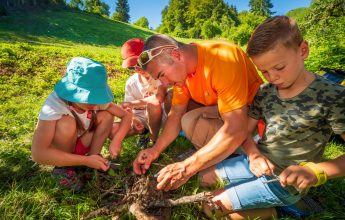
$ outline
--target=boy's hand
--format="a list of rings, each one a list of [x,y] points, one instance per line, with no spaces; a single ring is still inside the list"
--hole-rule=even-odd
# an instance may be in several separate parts
[[[109,148],[109,152],[112,159],[116,159],[120,153],[121,149],[121,141],[119,141],[115,139],[110,143]]]
[[[249,155],[249,167],[251,171],[256,177],[261,177],[259,176],[266,175],[271,176],[273,173],[275,167],[274,166],[266,157],[259,153],[253,153]]]
[[[143,174],[147,173],[146,172],[149,168],[152,162],[156,160],[159,156],[159,152],[156,150],[152,148],[146,148],[148,149],[141,150],[138,154],[136,158],[133,163],[133,169],[135,173],[139,175]]]
[[[279,175],[281,185],[285,187],[287,185],[292,185],[300,190],[304,190],[316,184],[318,180],[316,176],[313,172],[312,170],[307,167],[297,165],[293,165],[288,167]]]
[[[87,156],[87,164],[85,164],[89,167],[96,169],[105,171],[109,169],[108,161],[101,156],[99,155],[89,155],[91,156]]]

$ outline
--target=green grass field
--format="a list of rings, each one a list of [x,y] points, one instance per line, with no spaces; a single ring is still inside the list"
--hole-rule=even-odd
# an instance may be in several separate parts
[[[0,18],[0,100],[1,104],[0,113],[0,213],[1,219],[76,219],[100,206],[98,197],[100,193],[89,184],[82,193],[75,194],[56,185],[50,174],[52,167],[39,165],[30,160],[31,141],[39,111],[46,97],[52,90],[54,85],[63,75],[67,63],[73,56],[84,56],[92,58],[105,64],[109,75],[109,81],[115,97],[115,102],[120,103],[123,97],[125,81],[130,73],[121,68],[120,46],[129,38],[138,37],[147,38],[152,32],[126,24],[112,21],[97,16],[79,12],[69,11],[47,11],[28,15],[17,15]],[[325,208],[325,212],[310,219],[339,219],[345,217],[345,178],[340,178],[329,182],[323,186],[311,190],[311,195],[321,201]],[[189,205],[173,209],[172,219],[204,219],[197,205]],[[130,138],[123,143],[123,149],[118,161],[129,168],[138,151],[134,144],[136,139]],[[167,152],[162,155],[160,163],[169,163],[172,157],[190,146],[189,142],[181,138],[175,141]],[[178,190],[174,192],[174,196],[189,195],[201,191],[195,177]],[[345,153],[345,146],[330,142],[326,149],[324,159],[330,159]],[[127,213],[122,219],[135,219]]]

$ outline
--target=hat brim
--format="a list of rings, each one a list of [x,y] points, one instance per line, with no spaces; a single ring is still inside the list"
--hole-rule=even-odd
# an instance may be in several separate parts
[[[76,103],[91,104],[105,104],[113,101],[114,97],[109,86],[107,84],[105,87],[99,88],[92,88],[92,91],[77,86],[64,80],[66,78],[64,78],[58,82],[55,86],[54,89],[57,94],[59,97],[68,101]]]
[[[138,64],[137,63],[138,56],[132,56],[130,57],[129,57],[124,60],[123,59],[122,66],[124,68],[132,67]]]

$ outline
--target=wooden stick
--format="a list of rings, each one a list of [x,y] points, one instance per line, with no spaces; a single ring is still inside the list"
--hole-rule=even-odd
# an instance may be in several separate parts
[[[169,207],[181,205],[189,203],[204,202],[211,202],[212,197],[212,193],[210,192],[202,192],[194,195],[181,197],[175,200],[170,199],[158,201],[152,201],[149,205],[149,207]]]
[[[129,210],[136,218],[136,219],[141,220],[158,220],[158,218],[154,216],[148,214],[144,212],[141,208],[140,204],[136,203],[134,203],[130,205]]]

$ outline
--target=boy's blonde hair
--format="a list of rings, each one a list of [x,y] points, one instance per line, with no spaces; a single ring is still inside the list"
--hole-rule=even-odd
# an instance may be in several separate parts
[[[282,43],[286,48],[298,48],[303,41],[303,38],[301,33],[296,22],[292,19],[286,16],[276,16],[268,19],[257,27],[252,34],[249,40],[247,47],[247,54],[251,57],[255,56],[260,55],[274,48],[278,43]]]

